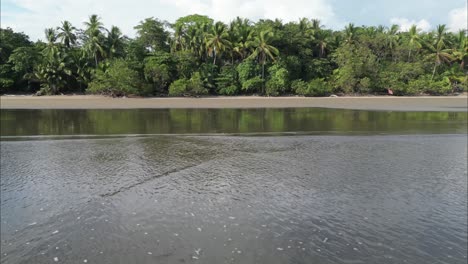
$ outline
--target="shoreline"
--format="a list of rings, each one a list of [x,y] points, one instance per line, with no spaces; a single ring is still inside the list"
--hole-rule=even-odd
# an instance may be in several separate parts
[[[0,109],[140,109],[201,108],[302,108],[307,107],[364,110],[405,111],[438,111],[461,112],[468,111],[468,98],[466,94],[455,96],[409,96],[405,97],[387,96],[359,96],[329,97],[301,97],[297,96],[279,97],[245,96],[212,96],[196,98],[188,97],[159,97],[137,98],[117,98],[95,95],[64,95],[48,96],[12,95],[0,96]]]

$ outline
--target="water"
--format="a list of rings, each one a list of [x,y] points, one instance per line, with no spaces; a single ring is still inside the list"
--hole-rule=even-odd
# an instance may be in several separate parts
[[[467,113],[377,112],[309,109],[265,110],[94,110],[1,111],[1,263],[467,263]]]

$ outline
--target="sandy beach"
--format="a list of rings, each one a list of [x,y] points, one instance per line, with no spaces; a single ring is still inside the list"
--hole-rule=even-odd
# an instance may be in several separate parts
[[[112,98],[103,96],[85,95],[76,95],[44,96],[40,97],[34,96],[7,96],[0,96],[0,109],[120,109],[143,108],[277,108],[310,107],[368,110],[414,111],[467,111],[468,103],[468,98],[466,95],[437,97],[428,96],[414,97],[400,97],[380,96],[358,97],[324,97],[320,98],[302,97],[270,97],[248,96],[224,97],[184,98]]]

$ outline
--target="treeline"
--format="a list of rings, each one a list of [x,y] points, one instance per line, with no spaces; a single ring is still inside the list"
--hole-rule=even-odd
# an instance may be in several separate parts
[[[11,28],[1,29],[0,56],[0,93],[35,93],[39,95],[67,93],[92,93],[112,95],[175,96],[258,94],[274,96],[284,94],[295,94],[309,96],[325,96],[333,93],[356,94],[374,94],[387,93],[389,89],[396,95],[435,94],[448,94],[467,90],[467,75],[468,43],[466,31],[449,33],[445,25],[439,25],[433,32],[422,32],[414,25],[407,31],[400,31],[397,25],[389,27],[358,27],[350,24],[341,31],[334,31],[323,27],[319,20],[303,18],[296,22],[283,23],[279,20],[261,20],[254,22],[239,17],[227,25],[202,15],[191,15],[179,18],[174,24],[148,17],[135,27],[137,33],[134,39],[126,37],[118,27],[105,28],[98,15],[91,15],[81,30],[65,20],[59,27],[45,29],[45,41],[31,42],[26,34],[15,32]]]

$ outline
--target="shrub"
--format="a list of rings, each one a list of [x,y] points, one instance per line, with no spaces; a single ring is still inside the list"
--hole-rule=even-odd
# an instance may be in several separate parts
[[[252,60],[246,59],[248,60],[245,60],[236,67],[236,70],[238,75],[238,79],[242,87],[250,86],[250,84],[248,85],[244,84],[258,75],[259,69],[259,65]],[[250,89],[241,88],[244,90],[248,90]]]
[[[169,95],[172,96],[188,96],[203,95],[208,93],[208,90],[203,86],[203,82],[201,79],[200,73],[197,72],[196,71],[188,81],[186,78],[179,79],[173,82],[169,87]]]
[[[137,72],[129,68],[129,67],[126,61],[122,59],[117,59],[110,62],[109,66],[106,70],[98,69],[88,87],[87,92],[98,94],[102,94],[114,96],[122,96],[132,94],[144,94],[145,90],[140,80]]]
[[[295,80],[292,85],[292,89],[296,92],[296,94],[307,96],[325,96],[331,93],[331,86],[322,78],[317,78],[307,82],[305,82],[301,80]]]
[[[275,65],[269,68],[270,79],[266,82],[266,94],[276,96],[280,94],[285,92],[289,84],[289,78],[288,80],[289,73],[286,69],[277,65]]]
[[[234,95],[238,93],[239,91],[239,86],[237,80],[237,74],[236,69],[230,66],[226,66],[221,69],[221,72],[216,79],[217,93],[223,95]]]
[[[183,78],[181,79],[179,79],[170,84],[169,89],[169,95],[172,96],[182,96],[186,94],[189,81],[187,79]]]
[[[251,92],[256,92],[260,91],[262,87],[263,81],[260,76],[256,76],[242,83],[242,87],[240,88],[244,91]]]

